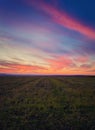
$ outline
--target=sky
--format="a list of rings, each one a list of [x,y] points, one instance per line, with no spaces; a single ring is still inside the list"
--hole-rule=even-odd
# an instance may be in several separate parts
[[[13,74],[49,74],[78,75],[82,74],[85,75],[95,75],[95,0],[0,0],[0,73]]]

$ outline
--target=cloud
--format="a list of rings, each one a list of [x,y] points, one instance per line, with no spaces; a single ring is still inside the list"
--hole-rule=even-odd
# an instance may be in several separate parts
[[[20,36],[18,36],[8,32],[2,31],[0,31],[0,41],[5,41],[5,40],[14,42],[18,43],[16,42],[26,44],[26,43],[30,43],[32,42],[28,39]]]
[[[1,72],[12,73],[16,73],[14,74],[18,73],[22,74],[26,73],[24,74],[28,74],[31,73],[29,74],[34,73],[42,73],[47,70],[47,68],[40,66],[34,65],[22,64],[15,62],[4,61],[0,61],[0,72],[3,73]]]
[[[88,40],[84,45],[83,43],[83,48],[82,46],[83,51],[87,53],[89,56],[89,54],[94,55],[95,55],[95,40],[89,40],[91,41]]]
[[[80,65],[80,68],[85,69],[91,69],[92,67],[92,65],[90,64],[84,64]]]
[[[71,17],[63,11],[63,12],[54,7],[55,6],[57,7],[56,2],[55,0],[48,0],[50,1],[44,0],[21,0],[28,4],[29,5],[25,5],[25,14],[22,9],[22,17],[19,17],[18,11],[16,12],[13,11],[11,15],[10,11],[8,16],[7,17],[5,12],[3,21],[6,23],[6,27],[1,24],[0,41],[0,72],[15,73],[25,73],[50,74],[80,74],[88,72],[89,73],[93,73],[95,72],[89,70],[95,70],[95,64],[94,66],[93,62],[95,59],[95,30],[91,29],[91,28],[84,25],[78,21]],[[14,13],[16,13],[17,14],[16,19]],[[28,11],[28,6],[30,6],[30,7]],[[55,5],[53,6],[53,2]]]
[[[57,56],[56,58],[50,59],[46,59],[46,60],[50,65],[51,68],[55,70],[61,70],[65,68],[70,68],[75,67],[75,63],[74,65],[72,58],[71,60],[71,57],[65,56]]]
[[[78,32],[92,39],[95,39],[95,30],[93,30],[93,29],[82,24],[78,21],[71,17],[67,14],[64,12],[62,12],[52,6],[51,6],[48,4],[47,4],[41,0],[42,1],[34,0],[36,1],[32,0],[33,1],[27,0],[26,2],[29,6],[33,6],[37,9],[39,9],[43,11],[49,15],[54,22],[71,30],[77,31]]]
[[[90,62],[90,60],[89,56],[77,56],[79,57],[75,57],[74,60],[75,62],[80,63],[85,63]]]

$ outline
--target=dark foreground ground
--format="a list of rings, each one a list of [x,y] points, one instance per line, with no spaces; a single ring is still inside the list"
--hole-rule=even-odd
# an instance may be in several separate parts
[[[55,76],[23,76],[1,76],[0,79],[0,130],[95,130],[95,76],[91,77],[81,76],[77,77]]]

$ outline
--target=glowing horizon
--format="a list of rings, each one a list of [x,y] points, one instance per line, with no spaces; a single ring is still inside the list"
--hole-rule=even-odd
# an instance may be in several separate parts
[[[82,13],[85,9],[84,3],[79,2],[82,10],[76,9],[77,5],[76,3],[72,3],[71,5],[66,3],[68,0],[61,1],[63,0],[56,1],[52,0],[46,1],[48,0],[19,0],[12,2],[12,0],[5,0],[0,2],[0,20],[1,18],[0,25],[0,73],[13,74],[49,74],[78,75],[95,75],[95,26],[94,21],[95,23],[95,18],[93,17],[94,13],[91,9],[95,10],[95,8],[93,7],[89,8],[90,15],[82,17]],[[85,6],[89,5],[89,2],[84,0],[88,4]],[[70,7],[72,8],[71,13],[70,12]]]

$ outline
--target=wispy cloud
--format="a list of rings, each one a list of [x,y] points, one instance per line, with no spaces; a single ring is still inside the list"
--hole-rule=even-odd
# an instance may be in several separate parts
[[[0,22],[0,72],[11,73],[17,73],[30,74],[34,73],[41,74],[95,74],[95,71],[91,71],[95,69],[95,30],[85,24],[83,24],[79,21],[77,20],[60,8],[57,7],[58,1],[52,0],[46,1],[48,0],[21,0],[21,5],[16,11],[15,8],[12,12],[9,8],[8,17],[6,14],[7,10],[6,7],[1,9],[0,14],[0,18],[2,19]],[[24,9],[19,12],[20,8],[20,7]],[[11,4],[16,5],[16,1]],[[11,3],[13,1],[10,1],[10,5]]]
[[[16,74],[17,73],[22,74],[26,73],[24,74],[28,74],[31,73],[29,74],[34,73],[41,73],[47,70],[47,68],[40,66],[34,65],[22,64],[14,62],[4,61],[0,61],[0,72],[3,73],[1,72],[11,73],[15,73]]]
[[[71,17],[67,14],[64,12],[60,11],[52,6],[49,6],[51,5],[44,3],[46,2],[34,0],[33,1],[27,0],[26,2],[29,6],[31,5],[38,9],[42,10],[43,11],[49,15],[54,22],[59,24],[60,25],[72,30],[76,31],[86,36],[87,36],[92,39],[95,39],[95,30],[91,29],[91,28],[84,25],[80,22]]]

